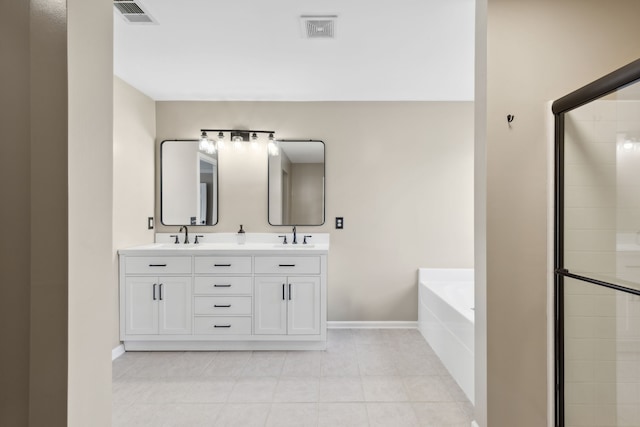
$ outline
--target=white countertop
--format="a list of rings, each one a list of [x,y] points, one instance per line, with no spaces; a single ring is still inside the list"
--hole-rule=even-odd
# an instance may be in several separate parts
[[[198,244],[194,244],[196,233],[190,231],[189,238],[191,243],[187,244],[182,243],[174,244],[175,238],[170,237],[172,233],[156,233],[156,243],[148,244],[120,249],[118,253],[124,255],[204,255],[210,252],[240,253],[245,252],[283,254],[301,253],[308,254],[326,254],[329,249],[329,233],[306,233],[300,232],[297,237],[298,243],[293,245],[291,233],[287,233],[288,244],[282,244],[283,239],[277,236],[285,233],[246,233],[246,240],[245,244],[238,244],[236,233],[202,233]],[[310,237],[307,244],[302,244],[305,235]],[[179,241],[183,242],[184,234],[174,233],[179,235]]]

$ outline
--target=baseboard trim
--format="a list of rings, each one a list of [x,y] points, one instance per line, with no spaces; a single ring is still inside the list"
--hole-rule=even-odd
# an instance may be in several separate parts
[[[417,329],[418,323],[417,321],[327,321],[327,329]]]
[[[124,345],[121,344],[113,349],[112,350],[112,361],[116,359],[125,353],[125,350]]]

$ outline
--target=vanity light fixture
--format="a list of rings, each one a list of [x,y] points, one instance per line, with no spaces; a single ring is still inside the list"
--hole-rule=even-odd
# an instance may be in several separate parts
[[[218,142],[217,142],[219,150],[220,149],[224,149],[225,145],[224,138],[224,134],[223,132],[219,132],[217,138],[218,138]]]
[[[208,141],[214,146],[214,151],[224,149],[225,145],[225,137],[226,133],[229,133],[229,137],[235,149],[242,150],[245,148],[245,142],[250,142],[253,149],[257,149],[259,146],[259,134],[268,134],[269,143],[268,148],[270,154],[277,149],[275,142],[274,131],[268,130],[251,130],[229,129],[201,129],[200,147],[201,151],[205,145],[204,139]],[[217,145],[207,138],[207,134],[208,132],[217,133]]]
[[[207,133],[203,131],[201,134],[200,140],[199,143],[199,149],[202,151],[206,151],[208,147],[209,140],[208,139]]]
[[[232,140],[233,142],[233,147],[237,150],[242,150],[243,148],[242,141],[243,143],[243,138],[240,136],[234,136]]]
[[[216,144],[208,138],[207,132],[203,131],[200,138],[199,144],[199,148],[200,150],[209,154],[212,154],[216,152]]]
[[[279,150],[273,133],[272,132],[269,136],[268,150],[269,154],[275,156],[279,154]]]

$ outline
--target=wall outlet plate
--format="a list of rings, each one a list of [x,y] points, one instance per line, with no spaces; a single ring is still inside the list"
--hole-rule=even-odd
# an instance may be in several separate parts
[[[148,217],[148,229],[150,230],[154,229],[154,218],[152,217]]]
[[[342,217],[336,217],[335,222],[335,228],[338,229],[343,229],[344,225],[344,218]]]

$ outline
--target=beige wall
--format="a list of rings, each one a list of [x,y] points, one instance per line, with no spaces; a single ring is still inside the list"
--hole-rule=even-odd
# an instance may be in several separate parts
[[[29,105],[30,77],[29,49],[30,45],[30,2],[1,2],[0,7],[0,27],[5,35],[0,41],[0,62],[12,64],[12,67],[0,66],[0,91],[0,128],[3,134],[3,141],[0,145],[0,199],[2,203],[0,210],[0,223],[11,226],[6,228],[0,241],[0,289],[4,297],[0,299],[0,323],[11,327],[3,327],[0,333],[4,351],[0,351],[0,425],[25,425],[28,420],[29,399],[30,279],[30,113]]]
[[[111,426],[111,366],[115,281],[113,262],[113,49],[113,5],[104,0],[67,0],[68,22],[69,139],[68,146],[69,202],[68,206],[69,278],[68,319],[69,323],[68,388],[68,427],[95,426]]]
[[[67,29],[65,4],[39,1],[26,2],[4,2],[0,4],[0,27],[3,33],[0,49],[1,62],[11,66],[0,67],[0,127],[3,133],[3,141],[0,145],[0,198],[2,202],[0,218],[5,225],[0,245],[0,284],[1,288],[0,310],[2,349],[0,355],[0,425],[15,426],[34,425],[66,426],[67,376],[67,193],[67,138],[66,45]]]
[[[637,58],[640,47],[640,30],[635,21],[640,12],[640,2],[633,0],[599,1],[595,0],[530,0],[524,1],[488,0],[487,108],[487,235],[488,425],[495,427],[509,426],[538,427],[547,423],[547,293],[546,282],[547,260],[546,222],[547,208],[547,163],[545,117],[545,104]],[[507,113],[516,117],[510,128],[506,121]]]
[[[157,102],[157,141],[176,138],[196,138],[201,128],[233,128],[274,129],[278,138],[320,139],[326,143],[326,224],[320,227],[299,227],[299,233],[327,232],[332,234],[329,264],[329,321],[413,321],[417,319],[417,268],[422,267],[473,267],[473,104],[469,102],[310,102]],[[267,155],[264,147],[260,151],[247,150],[241,155],[230,148],[219,153],[220,199],[220,219],[218,225],[204,231],[236,232],[241,223],[247,232],[290,232],[290,227],[271,227],[267,220]],[[345,229],[336,231],[333,226],[336,215],[345,217]],[[160,227],[159,231],[177,231],[177,227]],[[158,214],[159,193],[155,205]]]
[[[486,263],[487,251],[487,164],[486,160],[487,146],[487,13],[487,0],[476,0],[475,21],[474,125],[474,283],[475,287],[474,294],[475,315],[474,332],[474,388],[475,420],[480,427],[487,427],[487,285],[486,281],[487,269]]]
[[[67,366],[67,299],[68,282],[66,240],[68,228],[67,213],[67,91],[66,72],[67,36],[66,9],[64,4],[44,1],[31,1],[31,8],[31,166],[31,291],[30,390],[30,416],[29,421],[31,425],[48,425],[53,421],[62,425],[66,416]]]
[[[154,183],[155,102],[117,77],[114,77],[113,98],[114,102],[113,111],[113,264],[116,276],[118,271],[117,249],[154,242],[154,230],[147,230],[147,218],[154,216]],[[116,347],[120,344],[119,335],[118,286],[116,280],[112,303],[114,311],[112,347]]]

